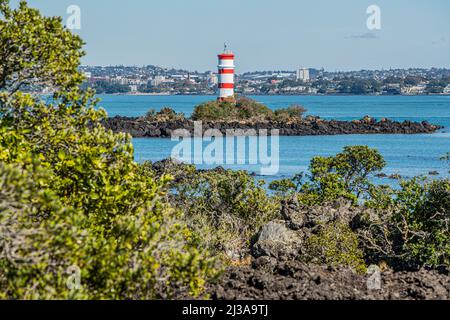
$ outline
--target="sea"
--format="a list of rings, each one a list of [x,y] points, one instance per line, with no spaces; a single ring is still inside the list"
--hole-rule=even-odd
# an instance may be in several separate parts
[[[399,135],[352,135],[279,137],[277,170],[266,172],[261,168],[268,166],[267,159],[265,164],[258,160],[256,164],[243,152],[249,152],[252,141],[247,140],[247,150],[238,149],[235,142],[236,161],[229,164],[220,163],[222,167],[238,170],[245,170],[268,182],[283,178],[288,178],[298,173],[307,173],[310,160],[315,156],[331,156],[341,151],[344,146],[359,145],[366,145],[378,150],[388,163],[383,172],[387,175],[399,175],[405,179],[417,176],[425,176],[436,179],[449,177],[449,163],[439,159],[450,151],[450,96],[431,96],[249,96],[274,110],[295,104],[304,106],[309,114],[319,116],[324,119],[350,120],[362,118],[367,115],[376,119],[387,118],[399,121],[409,120],[414,121],[425,121],[445,127],[435,134]],[[150,109],[159,110],[166,106],[190,116],[195,106],[206,101],[215,100],[214,96],[98,95],[101,100],[98,106],[105,109],[111,117],[116,115],[134,117],[145,115]],[[137,162],[150,161],[158,161],[169,157],[174,154],[173,149],[180,145],[180,141],[175,141],[165,138],[134,138],[135,158]],[[192,157],[198,168],[205,169],[216,167],[218,163],[204,163],[200,154],[200,159]],[[393,179],[373,177],[374,182],[397,186],[399,181]],[[208,147],[208,142],[202,142],[202,150]],[[226,140],[235,138],[224,138],[222,143],[226,144]],[[273,150],[269,147],[267,155]],[[269,139],[268,146],[272,145]]]

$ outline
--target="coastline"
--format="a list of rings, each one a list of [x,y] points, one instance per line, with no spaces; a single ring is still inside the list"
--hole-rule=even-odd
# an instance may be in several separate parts
[[[270,135],[273,129],[279,130],[277,135],[284,136],[300,136],[339,135],[362,134],[432,134],[445,127],[432,124],[426,121],[418,122],[407,121],[399,122],[384,118],[380,120],[368,117],[350,121],[328,120],[324,120],[318,117],[309,116],[299,121],[286,122],[266,121],[256,122],[258,121],[231,121],[227,122],[211,121],[203,121],[201,124],[201,131],[203,136],[208,130],[214,129],[219,131],[224,135],[244,136],[264,134],[263,131]],[[103,123],[106,128],[110,129],[114,132],[122,132],[131,134],[135,138],[141,138],[145,137],[158,138],[169,138],[175,130],[183,129],[194,137],[194,120],[190,119],[181,119],[161,121],[148,120],[144,117],[131,117],[115,116],[117,117],[107,118]]]

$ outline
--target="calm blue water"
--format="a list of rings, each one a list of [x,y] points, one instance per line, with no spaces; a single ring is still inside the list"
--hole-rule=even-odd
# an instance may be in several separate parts
[[[427,120],[432,123],[443,125],[445,129],[438,133],[429,135],[358,135],[303,137],[280,137],[280,169],[278,175],[266,177],[268,181],[295,174],[301,171],[306,171],[311,158],[316,155],[334,155],[347,145],[367,145],[378,149],[384,156],[388,164],[384,172],[388,174],[397,173],[405,177],[411,177],[419,175],[426,175],[431,171],[438,171],[441,177],[448,177],[448,165],[438,159],[450,150],[450,96],[256,96],[252,97],[273,109],[289,106],[291,104],[301,104],[307,108],[309,114],[319,115],[323,118],[344,120],[357,119],[367,115],[377,118],[385,117],[400,121],[407,120],[420,121]],[[138,116],[145,114],[151,108],[157,110],[169,105],[178,112],[182,112],[189,116],[196,104],[216,98],[211,96],[125,96],[101,95],[100,106],[106,109],[109,115]],[[134,140],[136,161],[148,160],[155,161],[169,157],[173,147],[178,143],[167,139],[142,138]],[[224,166],[228,168],[259,172],[260,165],[244,165]],[[385,183],[393,183],[389,180],[381,180]],[[214,166],[200,165],[202,168]]]

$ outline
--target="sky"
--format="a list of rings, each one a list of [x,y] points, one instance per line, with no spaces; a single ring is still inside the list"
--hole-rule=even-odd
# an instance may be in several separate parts
[[[154,65],[200,71],[215,70],[217,63],[216,55],[223,49],[224,41],[236,55],[237,72],[269,70],[294,70],[300,67],[323,68],[329,71],[348,70],[423,67],[450,67],[450,1],[444,0],[226,0],[29,0],[29,5],[38,8],[46,15],[61,15],[66,22],[69,16],[66,9],[71,5],[78,5],[81,11],[81,30],[73,30],[85,40],[87,54],[81,62],[86,65]],[[367,26],[367,8],[371,5],[377,5],[380,9],[381,30],[369,30]]]

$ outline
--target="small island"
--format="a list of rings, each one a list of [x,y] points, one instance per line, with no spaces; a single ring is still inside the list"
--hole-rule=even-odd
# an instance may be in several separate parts
[[[176,129],[185,129],[194,137],[194,121],[202,121],[202,134],[211,129],[219,130],[222,134],[249,135],[248,130],[254,129],[257,134],[262,130],[266,129],[269,135],[272,129],[278,129],[279,135],[284,136],[340,135],[349,134],[414,134],[433,133],[442,128],[442,126],[431,124],[427,121],[419,122],[406,121],[400,122],[384,118],[379,120],[367,116],[362,119],[356,119],[351,121],[333,120],[324,120],[317,116],[305,115],[306,109],[298,105],[294,105],[286,108],[273,111],[264,105],[248,98],[240,97],[235,102],[227,101],[211,101],[196,106],[191,117],[186,117],[181,113],[177,113],[169,107],[164,108],[158,112],[151,110],[143,117],[128,117],[118,116],[109,118],[104,121],[104,126],[112,131],[130,133],[134,138],[153,137],[169,138]]]

